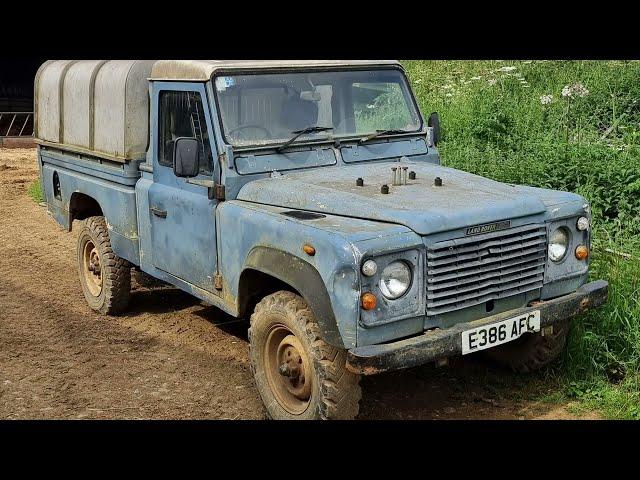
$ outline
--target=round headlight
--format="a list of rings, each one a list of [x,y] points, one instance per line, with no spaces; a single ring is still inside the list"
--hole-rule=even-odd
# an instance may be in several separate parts
[[[387,299],[397,299],[406,293],[411,284],[411,270],[405,262],[401,261],[394,261],[385,267],[382,272],[379,286],[382,293]]]
[[[561,261],[565,256],[568,250],[569,236],[568,232],[565,227],[560,227],[555,230],[552,234],[550,238],[548,249],[548,253],[549,257],[552,261],[557,262]]]
[[[377,265],[375,261],[371,260],[366,260],[362,266],[362,272],[364,275],[369,277],[374,275],[377,271]]]
[[[577,229],[580,231],[584,231],[588,229],[589,227],[589,222],[588,218],[583,216],[578,219],[577,224]]]

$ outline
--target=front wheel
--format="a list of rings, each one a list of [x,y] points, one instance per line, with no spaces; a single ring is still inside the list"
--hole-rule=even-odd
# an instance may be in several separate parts
[[[322,339],[312,311],[301,297],[289,291],[279,291],[264,298],[256,307],[251,317],[249,336],[251,355],[251,367],[257,388],[270,418],[275,419],[354,419],[358,413],[361,390],[359,384],[360,377],[346,370],[346,350],[331,346]]]
[[[96,216],[86,219],[79,234],[77,244],[77,258],[80,281],[86,300],[91,308],[103,314],[111,315],[123,312],[128,307],[131,287],[131,267],[129,262],[115,255],[111,247],[106,223],[103,216]]]

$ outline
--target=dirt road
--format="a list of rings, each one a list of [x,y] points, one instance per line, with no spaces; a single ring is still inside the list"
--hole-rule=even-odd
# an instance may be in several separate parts
[[[262,419],[263,410],[249,371],[246,325],[180,291],[169,288],[150,290],[134,285],[131,311],[122,317],[102,317],[91,311],[84,300],[77,276],[75,261],[75,233],[64,232],[45,211],[28,197],[27,188],[38,175],[35,152],[31,149],[0,149],[0,418],[55,418]],[[529,400],[554,390],[543,375],[526,378],[515,376],[474,359],[456,360],[449,368],[438,369],[429,366],[364,379],[360,419],[493,418],[573,418],[566,406]]]

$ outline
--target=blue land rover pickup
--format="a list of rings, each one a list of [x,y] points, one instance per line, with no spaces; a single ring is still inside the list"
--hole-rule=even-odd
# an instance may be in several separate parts
[[[356,417],[359,408],[361,375],[400,369],[482,351],[516,371],[527,372],[547,365],[563,351],[570,317],[606,302],[607,282],[588,281],[591,213],[586,200],[577,194],[505,184],[442,166],[437,148],[440,132],[438,114],[422,117],[401,64],[391,61],[47,61],[38,72],[35,83],[36,133],[41,180],[50,214],[67,229],[80,220],[77,249],[80,284],[91,308],[108,316],[126,311],[133,270],[177,287],[239,318],[250,318],[249,333],[252,372],[269,417],[276,419],[340,419]]]

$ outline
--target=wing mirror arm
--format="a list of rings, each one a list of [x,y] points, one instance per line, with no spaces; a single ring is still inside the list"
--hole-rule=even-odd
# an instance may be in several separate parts
[[[429,117],[427,125],[430,129],[430,138],[432,145],[429,146],[437,146],[440,140],[441,136],[440,120],[439,116],[437,112],[432,112]]]
[[[213,180],[207,179],[200,179],[188,178],[185,183],[201,186],[207,188],[208,197],[210,200],[215,199],[221,201],[225,200],[225,189],[224,185],[218,184]]]

